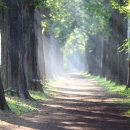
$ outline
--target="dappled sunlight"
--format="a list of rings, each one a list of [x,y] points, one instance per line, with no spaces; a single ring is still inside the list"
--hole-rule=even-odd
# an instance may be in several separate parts
[[[1,128],[7,126],[7,128],[11,127],[11,125],[16,124],[18,125],[13,128],[15,129],[8,129],[11,130],[24,130],[22,129],[29,130],[36,130],[38,127],[38,130],[92,130],[104,130],[107,128],[106,127],[111,129],[114,126],[115,129],[120,130],[125,130],[123,129],[129,130],[130,128],[129,124],[130,122],[130,118],[127,116],[122,116],[122,107],[120,104],[115,102],[118,98],[115,94],[111,93],[109,93],[95,82],[95,83],[88,79],[80,78],[76,78],[72,77],[68,78],[64,77],[64,82],[63,80],[59,80],[53,81],[53,85],[54,85],[56,89],[55,90],[56,95],[52,98],[50,100],[44,101],[39,104],[39,110],[38,110],[31,115],[29,114],[23,115],[16,121],[18,122],[14,122],[9,119],[5,118],[1,119],[6,123],[2,123],[6,125],[1,126]],[[125,105],[123,109],[127,110],[129,109],[129,105]]]
[[[13,130],[34,130],[36,129],[28,128],[30,127],[18,126],[14,127],[14,126],[8,123],[7,122],[4,126],[2,122],[2,125],[0,127],[1,130],[5,129],[3,130],[10,130],[10,129],[12,126]]]
[[[83,76],[80,75],[80,73],[73,73],[72,75],[71,73],[69,78],[63,77],[60,79],[54,82],[53,83],[54,87],[55,85],[57,98],[61,98],[64,97],[64,99],[75,99],[83,101],[89,100],[90,101],[95,101],[100,102],[100,101],[104,102],[108,102],[117,101],[119,100],[119,98],[115,98],[110,96],[110,97],[105,98],[105,92],[107,90],[101,90],[103,89],[101,87],[97,87],[99,86],[97,82],[95,81],[96,80],[92,81],[88,79],[84,79]],[[87,98],[84,97],[88,96],[87,97]],[[103,91],[104,91],[104,93],[102,92]],[[78,78],[79,77],[81,78]]]
[[[130,130],[130,53],[130,0],[112,0],[108,1],[104,0],[0,0],[0,83],[0,130]]]

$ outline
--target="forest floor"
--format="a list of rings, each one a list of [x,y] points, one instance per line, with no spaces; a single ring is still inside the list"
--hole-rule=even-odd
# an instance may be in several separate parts
[[[118,101],[120,100],[119,96],[113,93],[108,92],[97,83],[97,81],[90,79],[86,79],[79,75],[72,75],[67,77],[60,80],[54,82],[54,84],[56,88],[55,92],[55,96],[47,101],[39,101],[38,106],[40,108],[32,113],[25,114],[20,116],[13,114],[6,113],[0,117],[0,130],[130,130],[130,117],[122,114],[122,112],[127,111],[130,107],[130,105],[121,105]]]

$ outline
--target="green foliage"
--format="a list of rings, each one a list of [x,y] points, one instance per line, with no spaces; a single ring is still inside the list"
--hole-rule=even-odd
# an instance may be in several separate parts
[[[126,53],[130,52],[130,38],[126,38],[128,39],[125,39],[123,44],[121,44],[123,45],[118,48],[119,52],[125,51]]]
[[[2,10],[6,8],[7,8],[3,0],[1,0],[0,3],[0,10]]]
[[[100,1],[95,0],[91,1],[81,0],[72,0],[74,1],[66,0],[46,0],[46,6],[44,6],[50,10],[50,18],[49,16],[50,21],[46,21],[46,19],[44,16],[44,21],[42,22],[43,28],[43,33],[46,29],[49,30],[49,33],[54,35],[57,39],[57,40],[65,54],[67,55],[72,53],[78,50],[82,51],[81,52],[85,50],[85,45],[87,42],[87,40],[90,35],[94,35],[99,32],[102,32],[103,35],[107,34],[109,32],[108,23],[110,15],[110,3],[105,1],[106,0],[98,0]],[[70,52],[67,52],[68,49],[70,49]],[[45,23],[48,22],[48,24]]]
[[[123,0],[120,2],[119,2],[116,0],[111,0],[112,7],[115,9],[119,10],[121,12],[119,13],[123,13],[126,14],[129,18],[130,14],[130,0]],[[118,48],[119,52],[126,51],[124,52],[129,53],[130,51],[130,46],[129,48],[130,44],[130,38],[126,38],[128,39],[125,39],[123,44],[121,44],[123,45]]]
[[[130,0],[123,0],[120,2],[119,2],[116,0],[111,0],[112,7],[115,9],[117,9],[122,13],[124,13],[128,15],[129,17],[130,13]]]
[[[79,28],[75,28],[73,32],[71,33],[66,41],[66,43],[62,49],[62,52],[63,50],[65,55],[67,55],[65,56],[70,55],[77,51],[81,52],[83,54],[85,51],[85,45],[87,41],[87,37],[85,33],[86,32],[81,31]]]

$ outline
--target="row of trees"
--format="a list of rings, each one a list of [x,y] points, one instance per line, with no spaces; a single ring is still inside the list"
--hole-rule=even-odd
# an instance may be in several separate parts
[[[50,20],[50,8],[53,8],[53,5],[49,5],[53,2],[50,0],[16,0],[12,1],[8,0],[1,0],[0,3],[0,25],[2,53],[1,56],[2,64],[1,62],[0,83],[0,109],[4,110],[9,108],[7,104],[5,99],[4,92],[10,92],[12,96],[17,96],[20,98],[33,100],[29,93],[29,90],[40,91],[44,92],[43,88],[41,84],[41,80],[46,80],[47,75],[46,73],[48,70],[50,74],[51,73],[48,67],[49,63],[45,63],[45,60],[50,60],[46,58],[49,58],[47,50],[50,49],[48,45],[42,42],[46,42],[48,43],[52,41],[51,39],[51,35],[49,33],[49,29],[46,24],[49,24]],[[45,52],[42,51],[46,51],[47,54],[45,58],[44,56]],[[60,53],[59,49],[56,54]],[[41,63],[42,64],[42,68],[40,68]],[[42,70],[42,76],[40,72],[40,71]],[[60,55],[59,58],[60,60]]]
[[[130,71],[129,59],[128,54],[129,48],[128,29],[129,28],[127,15],[129,15],[129,1],[120,0],[120,1],[113,0],[109,1],[101,0],[98,1],[94,0],[89,2],[84,0],[67,1],[63,1],[55,0],[59,4],[55,4],[50,1],[49,7],[52,11],[52,14],[50,30],[54,33],[60,44],[63,51],[65,55],[70,55],[78,50],[84,52],[86,56],[86,70],[92,74],[99,75],[108,79],[114,81],[119,84],[126,84],[128,89],[130,86],[130,79],[129,75]]]
[[[2,42],[1,40],[2,50],[2,56],[1,73],[2,77],[0,79],[0,109],[5,110],[3,109],[8,109],[8,106],[5,100],[3,86],[4,86],[5,91],[10,91],[12,95],[15,95],[23,99],[32,99],[30,95],[28,90],[43,91],[42,87],[40,84],[40,75],[38,65],[37,51],[38,43],[38,38],[36,32],[36,28],[40,28],[40,30],[42,29],[40,23],[36,23],[35,18],[35,11],[36,7],[35,5],[35,1],[31,0],[27,1],[28,0],[17,0],[13,1],[7,0],[5,0],[0,2],[0,26],[1,36]],[[39,19],[41,19],[40,10],[38,15]],[[2,78],[2,83],[1,81]]]
[[[43,91],[42,87],[39,83],[40,79],[41,79],[40,75],[38,57],[38,45],[43,46],[39,43],[43,36],[47,40],[43,42],[51,43],[53,36],[53,41],[56,40],[58,44],[58,48],[60,48],[65,55],[70,55],[75,52],[79,51],[86,54],[86,68],[91,74],[104,76],[119,83],[126,84],[128,64],[127,58],[127,54],[123,51],[119,54],[118,48],[122,45],[125,38],[127,38],[127,20],[124,20],[125,16],[118,11],[123,8],[117,9],[117,6],[122,6],[123,0],[118,4],[113,0],[109,2],[104,0],[95,0],[91,1],[81,0],[72,0],[74,1],[66,0],[16,0],[12,1],[8,0],[4,0],[0,2],[0,27],[2,38],[2,54],[1,77],[2,81],[0,84],[0,109],[9,109],[5,100],[3,86],[5,90],[11,90],[12,94],[16,95],[24,99],[32,99],[30,95],[28,90],[38,90]],[[44,80],[46,77],[46,69],[49,67],[45,60],[49,57],[47,52],[47,56],[42,57],[43,62],[42,69],[44,76]],[[63,55],[58,57],[63,61]],[[116,9],[112,9],[112,5],[116,5],[115,7]],[[58,56],[62,53],[58,51]],[[44,45],[44,51],[47,51]],[[63,65],[62,61],[59,65]],[[50,45],[46,44],[47,48]]]
[[[88,44],[89,46],[87,49],[87,60],[88,68],[87,68],[89,72],[95,75],[100,75],[104,77],[107,77],[107,79],[112,80],[120,84],[126,84],[127,82],[127,73],[128,63],[127,59],[128,55],[125,50],[122,50],[123,44],[125,40],[127,37],[127,21],[124,14],[119,14],[121,13],[117,10],[113,10],[109,21],[110,34],[109,35],[106,39],[99,33],[89,38]]]
[[[98,33],[89,38],[88,44],[89,46],[90,47],[86,48],[87,60],[87,68],[90,73],[96,75],[101,75],[99,76],[105,77],[109,80],[115,81],[118,84],[123,84],[127,85],[126,89],[130,87],[130,79],[129,74],[130,76],[129,54],[128,56],[129,50],[129,40],[128,33],[129,27],[127,15],[129,14],[129,8],[128,10],[129,5],[129,1],[124,1],[122,0],[118,2],[114,0],[112,0],[111,3],[113,8],[110,14],[109,21],[109,25],[110,31],[108,36],[106,37],[108,38],[103,37],[102,34]]]

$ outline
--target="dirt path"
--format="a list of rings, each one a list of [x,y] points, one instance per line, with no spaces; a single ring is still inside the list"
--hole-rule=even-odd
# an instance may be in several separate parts
[[[56,97],[45,102],[39,103],[40,110],[31,114],[23,115],[25,116],[17,117],[16,115],[8,114],[6,118],[2,119],[2,121],[0,121],[0,130],[130,130],[130,118],[126,116],[121,115],[122,108],[123,110],[127,110],[130,106],[124,105],[126,106],[122,106],[113,102],[119,99],[116,95],[108,93],[102,88],[94,81],[89,79],[85,79],[78,75],[74,75],[70,77],[63,79],[54,83],[57,88],[57,92]]]

